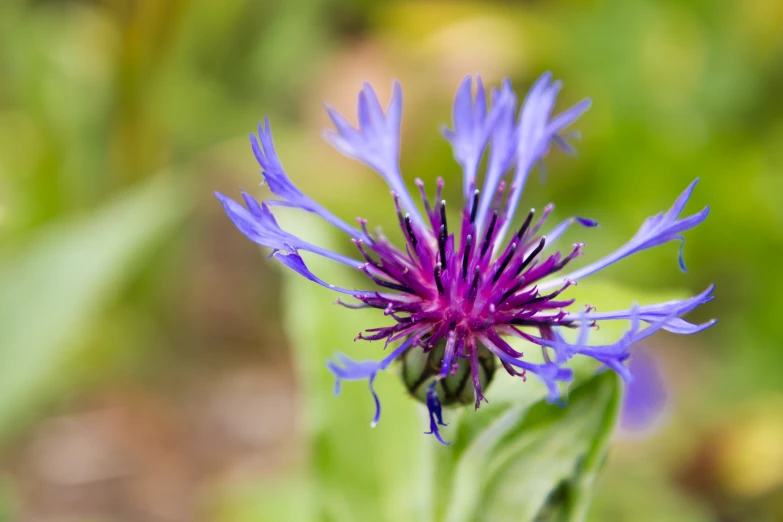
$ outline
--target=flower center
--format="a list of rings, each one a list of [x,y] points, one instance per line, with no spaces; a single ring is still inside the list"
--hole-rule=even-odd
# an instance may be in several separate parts
[[[467,359],[458,359],[456,370],[446,377],[441,379],[440,373],[442,362],[445,355],[446,343],[442,341],[436,344],[432,349],[426,352],[416,347],[409,348],[401,357],[401,370],[400,375],[404,384],[413,397],[423,403],[427,403],[427,391],[432,382],[436,382],[435,389],[443,406],[467,405],[475,402],[473,380],[470,363]],[[493,378],[497,367],[497,361],[487,349],[482,346],[478,350],[477,378],[482,390],[486,390]]]
[[[506,208],[502,204],[505,187],[502,182],[492,202],[484,224],[477,211],[481,202],[481,193],[476,189],[462,212],[462,223],[458,232],[450,234],[445,200],[441,199],[443,182],[439,180],[435,198],[439,203],[430,205],[421,181],[417,179],[430,227],[416,224],[409,214],[404,214],[398,197],[394,197],[399,223],[405,239],[404,251],[393,245],[379,232],[373,236],[366,228],[366,221],[360,219],[365,237],[353,239],[367,263],[360,267],[377,285],[400,293],[380,292],[359,297],[366,305],[382,309],[397,321],[395,326],[369,330],[358,337],[370,340],[385,339],[390,342],[412,335],[419,335],[421,346],[432,346],[453,332],[460,339],[481,334],[488,329],[500,326],[507,329],[522,326],[547,326],[562,321],[564,308],[574,302],[554,300],[570,283],[550,294],[540,295],[535,282],[560,270],[581,251],[581,243],[564,259],[558,251],[546,258],[543,254],[548,238],[537,235],[553,208],[547,206],[538,221],[534,223],[535,210],[531,210],[518,230],[502,249],[508,227]]]

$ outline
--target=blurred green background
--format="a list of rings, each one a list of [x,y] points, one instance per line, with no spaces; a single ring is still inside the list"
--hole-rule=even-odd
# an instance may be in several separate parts
[[[307,325],[311,306],[285,291],[290,281],[230,224],[211,191],[237,195],[238,187],[266,197],[246,136],[264,115],[270,116],[283,164],[300,187],[347,220],[359,215],[392,230],[395,217],[382,179],[333,152],[320,138],[326,100],[351,117],[361,81],[371,81],[386,100],[393,77],[404,87],[403,168],[407,179],[446,177],[446,199],[459,200],[461,177],[438,127],[449,120],[452,95],[462,75],[478,72],[491,84],[508,75],[520,93],[543,71],[550,70],[565,82],[560,107],[590,95],[594,106],[576,125],[583,135],[576,159],[551,154],[546,184],[533,175],[522,206],[556,202],[558,216],[583,215],[600,221],[601,228],[572,235],[587,242],[586,259],[594,259],[630,238],[645,217],[666,208],[693,177],[702,177],[689,208],[713,207],[708,222],[689,233],[685,253],[689,274],[678,272],[673,244],[640,255],[580,284],[579,291],[606,311],[664,295],[690,295],[715,282],[717,299],[694,314],[696,319],[720,318],[717,326],[695,337],[656,336],[645,349],[657,359],[668,387],[669,407],[654,429],[641,433],[618,431],[588,518],[592,521],[783,521],[783,287],[778,271],[783,242],[783,1],[767,0],[450,2],[446,1],[264,0],[5,0],[0,3],[0,521],[267,521],[269,508],[259,500],[263,492],[297,490],[309,419],[302,414],[303,390],[331,399],[331,379],[302,383],[284,325]],[[376,358],[378,351],[351,343],[352,335],[365,326],[350,311],[330,307],[334,297],[323,291],[316,296],[341,326],[330,348]],[[362,394],[356,427],[347,426],[342,436],[357,445],[379,433],[365,428],[371,414],[370,398]],[[354,276],[339,269],[325,278],[339,284]],[[386,396],[401,392],[386,375]],[[416,437],[424,424],[406,423]],[[320,351],[308,362],[322,369]],[[299,360],[307,359],[307,346],[299,346]]]

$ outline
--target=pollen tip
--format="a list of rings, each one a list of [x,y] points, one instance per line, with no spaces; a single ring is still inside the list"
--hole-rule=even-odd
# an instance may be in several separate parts
[[[582,225],[589,228],[593,227],[597,227],[599,224],[597,221],[590,219],[579,217],[574,218]]]

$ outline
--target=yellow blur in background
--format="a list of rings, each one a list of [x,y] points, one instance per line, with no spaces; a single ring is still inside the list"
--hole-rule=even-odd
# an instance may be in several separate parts
[[[667,207],[694,177],[701,177],[691,208],[713,207],[709,220],[686,236],[687,275],[677,271],[675,246],[668,245],[625,261],[600,276],[593,305],[620,296],[693,295],[715,282],[717,299],[696,312],[697,319],[720,318],[716,327],[694,337],[658,336],[648,343],[665,376],[669,398],[666,416],[653,431],[617,434],[588,521],[783,521],[783,287],[778,269],[783,250],[783,6],[779,0],[712,1],[590,0],[475,2],[348,0],[4,0],[0,5],[0,520],[43,521],[225,522],[267,520],[257,497],[268,488],[298,487],[290,477],[303,463],[302,393],[284,324],[305,323],[308,317],[282,317],[282,272],[230,224],[212,191],[268,197],[246,137],[264,115],[269,116],[283,165],[299,186],[347,221],[359,216],[392,230],[395,219],[387,188],[378,176],[332,151],[319,137],[327,122],[323,101],[351,115],[362,81],[370,81],[386,101],[392,79],[400,79],[405,93],[401,164],[406,179],[446,177],[446,200],[460,200],[461,175],[438,129],[449,121],[452,96],[462,76],[477,72],[491,85],[509,76],[519,94],[546,69],[565,82],[560,107],[591,96],[594,106],[576,125],[583,135],[576,159],[554,153],[548,158],[546,182],[533,175],[522,204],[533,208],[555,201],[558,216],[582,215],[600,221],[601,228],[582,233],[587,256],[605,254],[631,236],[645,217]],[[338,268],[325,279],[339,283],[352,277]],[[345,431],[345,438],[373,437],[370,429]]]

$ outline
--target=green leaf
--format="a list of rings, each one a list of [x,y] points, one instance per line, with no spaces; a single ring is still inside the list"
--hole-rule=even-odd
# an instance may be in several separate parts
[[[529,409],[523,420],[505,433],[487,464],[481,502],[477,512],[481,514],[479,520],[496,522],[509,521],[564,521],[575,522],[583,519],[594,477],[606,453],[609,438],[619,411],[620,389],[617,376],[610,371],[595,376],[571,391],[567,405],[560,406],[541,401]]]
[[[72,221],[54,223],[41,230],[26,243],[17,247],[8,246],[0,255],[0,367],[3,371],[0,381],[0,434],[6,434],[11,426],[56,375],[57,369],[66,359],[71,349],[88,336],[93,323],[104,307],[121,288],[124,281],[138,269],[142,255],[160,242],[185,216],[190,200],[170,177],[162,176],[134,189],[93,213]]]
[[[490,392],[491,402],[476,412],[464,411],[453,423],[447,434],[454,441],[452,446],[436,453],[437,463],[434,475],[436,520],[454,522],[509,520],[520,521],[581,521],[589,502],[594,480],[606,454],[619,408],[619,387],[614,373],[593,374],[589,379],[572,387],[567,405],[563,407],[547,403],[544,388],[534,383],[523,383],[518,379],[501,376]]]
[[[476,419],[472,424],[480,424],[483,429],[464,426],[462,430],[467,436],[457,438],[457,443],[466,447],[460,454],[455,447],[453,471],[451,483],[451,495],[445,520],[459,522],[471,520],[479,503],[483,482],[486,478],[486,466],[489,458],[499,442],[524,416],[531,403],[529,399],[520,401],[520,404],[509,407],[483,408],[490,411],[475,412]],[[469,443],[462,442],[467,438],[472,439]]]
[[[603,412],[596,412],[599,417],[603,413],[596,435],[588,452],[582,464],[579,474],[570,485],[571,493],[565,520],[569,522],[577,522],[585,520],[592,496],[598,474],[602,468],[609,451],[615,426],[621,413],[622,401],[621,385],[618,378],[615,374],[607,372],[605,379],[611,379],[615,387]]]

